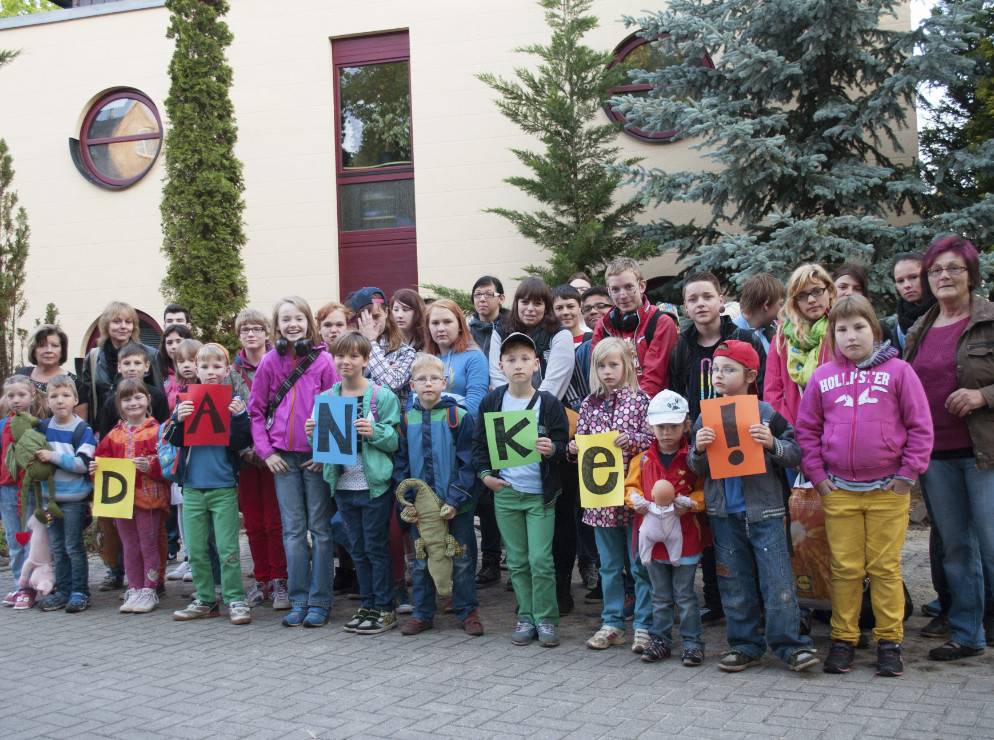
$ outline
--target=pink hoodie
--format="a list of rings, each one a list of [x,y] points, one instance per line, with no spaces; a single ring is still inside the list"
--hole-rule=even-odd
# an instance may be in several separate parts
[[[802,397],[795,430],[802,453],[801,470],[815,486],[830,475],[849,481],[870,481],[895,475],[914,480],[928,468],[933,442],[933,427],[927,399],[920,380],[909,364],[894,357],[861,370],[850,361],[840,356],[814,371]]]

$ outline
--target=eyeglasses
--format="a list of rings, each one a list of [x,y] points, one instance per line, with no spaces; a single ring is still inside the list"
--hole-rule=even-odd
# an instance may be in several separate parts
[[[441,383],[445,382],[445,379],[440,377],[418,377],[416,378],[412,378],[412,382],[417,384],[424,385],[432,385],[437,383]]]
[[[585,306],[581,309],[581,313],[585,316],[591,313],[595,310],[601,312],[606,311],[611,308],[611,304],[605,303],[599,303]]]
[[[265,334],[265,329],[260,326],[243,326],[238,333],[243,334]]]
[[[711,369],[711,376],[728,376],[733,375],[740,372],[744,372],[744,370],[740,368],[726,368],[714,366]]]
[[[954,278],[968,271],[968,267],[957,265],[952,265],[944,267],[934,267],[926,272],[929,278],[939,278],[944,272],[949,274],[949,276]]]
[[[796,295],[796,299],[799,303],[806,302],[810,297],[819,298],[826,292],[826,287],[814,288],[810,291],[801,292]]]
[[[476,292],[472,294],[472,298],[474,301],[484,299],[497,299],[504,294],[494,291],[488,292]]]

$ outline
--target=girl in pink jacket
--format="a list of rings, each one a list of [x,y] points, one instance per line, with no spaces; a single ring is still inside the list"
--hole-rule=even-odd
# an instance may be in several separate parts
[[[903,676],[901,649],[905,598],[899,558],[908,523],[909,491],[916,478],[928,468],[933,441],[931,416],[923,387],[910,365],[896,358],[897,351],[882,339],[882,331],[871,303],[861,295],[851,295],[837,300],[829,316],[826,338],[834,360],[815,369],[805,389],[797,419],[796,438],[802,450],[802,470],[821,495],[831,556],[832,647],[822,669],[829,673],[848,673],[854,661],[864,577],[869,577],[875,624],[872,637],[877,643],[877,676]]]

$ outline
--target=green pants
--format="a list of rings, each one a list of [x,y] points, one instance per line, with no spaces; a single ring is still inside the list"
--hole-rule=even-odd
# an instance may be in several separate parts
[[[242,602],[246,599],[240,571],[239,518],[236,488],[197,489],[184,486],[183,491],[183,517],[185,545],[197,594],[196,598],[205,603],[214,603],[216,599],[215,588],[208,552],[209,525],[213,519],[216,543],[220,565],[222,596],[225,603]]]
[[[542,623],[559,624],[559,616],[552,548],[555,518],[555,505],[544,506],[542,494],[520,493],[508,487],[494,493],[494,500],[497,523],[504,542],[511,581],[519,604],[518,619],[536,624]]]

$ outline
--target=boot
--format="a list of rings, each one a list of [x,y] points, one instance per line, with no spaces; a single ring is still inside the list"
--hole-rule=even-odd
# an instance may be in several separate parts
[[[499,584],[501,579],[500,570],[500,563],[498,559],[482,558],[481,563],[481,567],[475,578],[475,584],[477,588],[482,588],[494,585]]]
[[[568,615],[574,609],[574,601],[571,591],[571,574],[566,574],[562,575],[556,574],[556,581],[557,585],[556,592],[559,611],[560,616]]]

